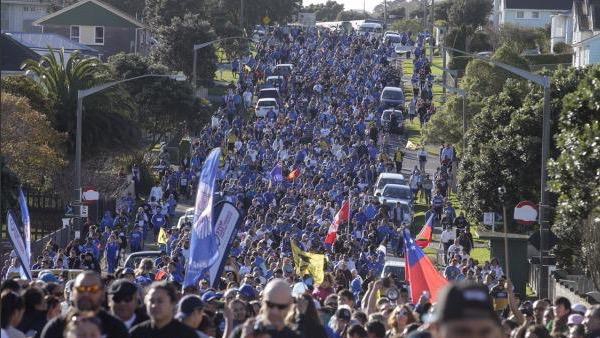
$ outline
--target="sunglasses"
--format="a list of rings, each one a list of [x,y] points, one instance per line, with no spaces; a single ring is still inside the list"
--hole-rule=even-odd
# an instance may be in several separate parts
[[[96,293],[100,291],[101,289],[102,288],[98,285],[92,285],[88,286],[76,286],[75,289],[76,290],[81,293],[85,292],[92,293]]]
[[[266,304],[268,308],[276,308],[280,310],[284,310],[288,308],[289,306],[289,304],[279,304],[268,301],[265,301],[265,305]]]

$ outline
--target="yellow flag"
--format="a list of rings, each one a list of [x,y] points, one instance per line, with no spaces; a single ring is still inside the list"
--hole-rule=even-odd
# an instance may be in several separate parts
[[[303,251],[297,246],[295,242],[291,242],[293,257],[296,273],[301,276],[305,274],[310,274],[313,278],[316,283],[319,284],[323,281],[324,277],[326,257],[322,254],[311,253]]]
[[[160,244],[166,244],[168,239],[167,233],[166,232],[162,226],[161,228],[158,236],[157,243]]]
[[[411,150],[415,151],[416,150],[418,149],[418,145],[417,145],[414,143],[410,141],[408,141],[405,148]]]

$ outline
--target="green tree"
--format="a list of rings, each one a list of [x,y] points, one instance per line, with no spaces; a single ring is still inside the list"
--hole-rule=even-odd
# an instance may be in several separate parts
[[[445,0],[447,1],[436,2],[438,1],[435,2],[434,9],[434,17],[435,21],[440,20],[442,20],[448,22],[449,18],[448,14],[453,3],[453,0]]]
[[[543,28],[529,28],[510,24],[506,24],[501,26],[498,32],[498,37],[496,38],[498,46],[508,43],[513,44],[516,48],[518,53],[522,52],[526,49],[531,49],[538,48],[543,52],[550,52],[549,47],[550,33]]]
[[[341,21],[360,20],[369,19],[370,17],[368,13],[364,13],[363,11],[355,10],[345,10],[341,12],[340,12],[336,18],[337,21]]]
[[[104,0],[102,1],[124,12],[134,18],[141,21],[143,17],[144,13],[145,4],[146,0]]]
[[[474,33],[478,27],[486,25],[493,6],[491,1],[485,0],[454,0],[448,12],[448,22],[450,26],[456,28],[461,31],[464,38],[465,51],[470,52],[470,44]]]
[[[3,94],[8,93],[12,94],[16,96],[25,97],[28,99],[32,109],[44,114],[52,121],[54,118],[54,112],[49,108],[50,102],[38,85],[33,79],[25,76],[9,76],[0,78],[0,88]]]
[[[29,60],[24,63],[24,68],[33,72],[39,79],[39,86],[51,103],[51,110],[55,112],[54,127],[57,131],[68,133],[67,143],[69,150],[74,151],[75,147],[77,94],[79,90],[85,89],[110,80],[107,67],[99,60],[95,58],[88,58],[77,52],[73,53],[66,61],[64,50],[58,51],[52,51],[37,62]],[[83,144],[86,148],[86,155],[92,152],[88,150],[98,149],[120,145],[132,145],[139,139],[136,128],[128,118],[128,112],[131,107],[131,101],[127,94],[116,90],[108,90],[85,99],[84,103],[83,134]]]
[[[409,31],[414,33],[423,31],[423,27],[421,21],[416,19],[408,19],[404,20],[400,20],[394,21],[391,25],[391,29],[395,31],[402,32],[409,32]]]
[[[16,208],[18,204],[18,190],[21,185],[19,178],[6,164],[6,160],[4,155],[0,154],[0,180],[1,184],[0,195],[0,212],[2,215],[6,215],[8,210]]]
[[[560,238],[557,255],[561,264],[571,269],[585,266],[597,276],[598,272],[596,243],[592,243],[593,239],[582,228],[594,208],[600,205],[600,149],[598,145],[600,138],[600,88],[600,66],[596,65],[582,70],[571,70],[568,74],[565,70],[560,74],[567,85],[571,86],[576,82],[577,88],[564,97],[562,110],[559,116],[558,131],[556,138],[557,156],[549,162],[550,180],[549,184],[552,191],[559,195],[553,229]],[[598,224],[593,220],[590,225]]]
[[[344,10],[344,5],[332,0],[328,0],[325,4],[311,4],[308,6],[303,7],[302,11],[311,13],[314,12],[316,16],[316,21],[334,21],[339,13]]]
[[[182,18],[187,14],[198,15],[201,21],[207,19],[205,15],[210,7],[205,0],[145,0],[145,8],[144,15],[146,19],[153,31],[158,31],[164,26],[169,26],[174,18]]]
[[[187,13],[183,18],[174,17],[170,25],[161,27],[158,32],[158,45],[153,51],[153,57],[155,60],[171,69],[182,70],[189,79],[193,80],[193,56],[192,45],[200,43],[215,40],[216,36],[213,30],[208,22],[201,20],[200,15]],[[209,46],[197,51],[197,74],[199,83],[211,83],[216,69],[216,61],[215,50],[213,46]]]
[[[194,127],[194,130],[201,129],[202,123],[194,124],[198,121],[207,121],[206,115],[211,116],[206,112],[207,107],[195,99],[191,86],[188,82],[179,82],[169,79],[153,79],[149,82],[134,81],[123,84],[124,89],[131,95],[137,109],[133,115],[134,120],[152,136],[152,142],[161,141],[166,133],[178,131],[184,123],[188,123],[188,128]],[[108,63],[112,76],[116,78],[129,78],[146,74],[168,74],[168,69],[164,66],[155,63],[149,58],[134,54],[119,53],[109,58]]]
[[[65,165],[61,148],[64,136],[53,129],[50,122],[45,115],[32,109],[27,98],[7,93],[3,93],[1,97],[1,117],[2,155],[8,165],[20,178],[24,183],[41,190],[51,187],[53,176]]]

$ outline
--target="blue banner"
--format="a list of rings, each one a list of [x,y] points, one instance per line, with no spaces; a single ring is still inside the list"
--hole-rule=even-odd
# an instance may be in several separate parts
[[[270,173],[271,177],[271,181],[276,182],[282,182],[283,180],[283,173],[281,164],[277,164],[272,170]]]
[[[216,264],[213,265],[209,270],[209,282],[211,286],[217,288],[219,283],[219,279],[223,271],[224,266],[227,260],[232,243],[236,235],[238,227],[242,220],[242,216],[238,209],[231,203],[226,201],[221,201],[215,205],[214,212],[216,220],[214,226],[214,231],[219,242],[219,257]]]
[[[31,274],[30,267],[27,263],[27,258],[26,247],[23,241],[23,239],[19,231],[17,223],[12,212],[9,211],[7,214],[7,228],[9,235],[10,240],[13,246],[15,252],[21,263],[22,268],[21,272],[24,278],[31,280]]]
[[[31,225],[29,212],[26,198],[21,187],[19,190],[19,196],[18,201],[21,213],[21,218],[23,229],[24,239],[27,256],[27,266],[31,267]]]
[[[219,168],[221,150],[218,147],[213,149],[207,158],[203,166],[199,180],[195,206],[194,217],[191,231],[190,246],[190,256],[186,264],[186,271],[183,286],[195,285],[200,278],[207,278],[209,274],[209,269],[219,260],[219,243],[213,227],[213,198],[215,187],[215,183]]]

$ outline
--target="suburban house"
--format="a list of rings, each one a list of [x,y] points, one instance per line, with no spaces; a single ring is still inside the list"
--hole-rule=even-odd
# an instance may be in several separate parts
[[[3,33],[0,36],[0,50],[3,50],[0,54],[0,72],[1,76],[16,75],[25,73],[20,68],[23,62],[29,59],[36,60],[36,61],[40,59],[40,55],[17,41],[7,34]]]
[[[78,43],[55,33],[35,33],[13,32],[2,33],[3,37],[7,37],[36,54],[40,56],[43,56],[50,53],[51,48],[56,55],[61,49],[62,49],[67,60],[71,54],[77,51],[84,55],[92,57],[100,57],[101,53],[100,51],[89,46]],[[5,49],[3,49],[4,54]]]
[[[600,0],[573,0],[571,11],[567,14],[557,15],[552,18],[551,35],[551,47],[560,42],[572,45],[573,51],[573,66],[580,67],[590,64],[600,63]]]
[[[0,15],[1,29],[2,31],[25,32],[37,32],[41,31],[39,27],[33,26],[33,22],[39,18],[47,15],[50,4],[50,0],[0,0],[1,11]]]
[[[72,5],[64,8],[56,12],[40,18],[34,21],[34,25],[41,26],[44,33],[55,33],[82,45],[90,46],[100,52],[102,58],[106,58],[120,52],[131,53],[146,53],[149,49],[149,36],[144,25],[135,19],[115,8],[98,0],[82,0]]]
[[[537,27],[543,28],[551,24],[551,17],[562,13],[566,14],[570,12],[573,0],[494,0],[492,18],[492,22],[497,26],[508,24],[524,27],[536,28]]]

